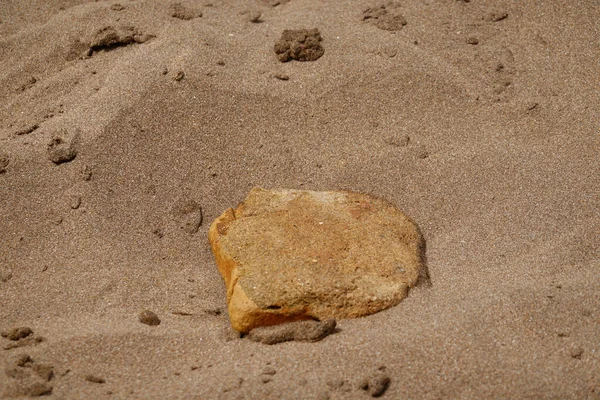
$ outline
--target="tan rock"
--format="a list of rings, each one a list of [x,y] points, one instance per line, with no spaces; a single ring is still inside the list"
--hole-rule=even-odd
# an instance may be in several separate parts
[[[235,209],[228,209],[210,225],[209,238],[218,268],[226,283],[229,314],[233,328],[241,332],[248,332],[254,328],[300,320],[353,318],[368,315],[398,304],[407,294],[408,288],[414,286],[425,273],[422,254],[424,243],[418,228],[409,218],[389,203],[369,195],[343,191],[333,192],[321,192],[284,189],[270,190],[254,188],[243,203]]]

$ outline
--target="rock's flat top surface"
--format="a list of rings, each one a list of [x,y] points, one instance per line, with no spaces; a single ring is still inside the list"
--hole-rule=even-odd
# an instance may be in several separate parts
[[[229,310],[232,326],[239,331],[246,332],[256,327],[303,319],[352,318],[371,314],[397,304],[406,296],[408,288],[416,284],[424,268],[422,261],[422,239],[417,227],[409,218],[388,202],[369,195],[349,192],[321,192],[281,189],[269,190],[255,188],[237,209],[229,209],[210,225],[209,237],[219,269],[226,282]]]

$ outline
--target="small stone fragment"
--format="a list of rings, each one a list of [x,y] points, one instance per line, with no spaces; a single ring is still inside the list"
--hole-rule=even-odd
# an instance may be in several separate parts
[[[288,341],[314,342],[318,341],[335,332],[336,322],[333,318],[325,321],[300,321],[271,326],[254,328],[249,334],[247,338],[253,341],[271,345]]]
[[[399,9],[400,5],[397,3],[391,2],[393,3],[384,4],[374,7],[370,7],[363,11],[363,21],[372,23],[379,29],[390,31],[400,31],[407,23],[406,19],[400,14]]]
[[[8,155],[4,153],[0,153],[0,174],[6,172],[7,168],[10,163],[10,159]]]
[[[106,26],[95,33],[90,41],[88,55],[91,56],[95,52],[103,50],[107,51],[118,47],[125,46],[136,43],[143,43],[154,37],[153,35],[144,34],[140,32],[133,27],[129,26],[120,26],[116,27],[110,26]]]
[[[38,124],[33,124],[31,125],[26,127],[15,132],[15,135],[19,136],[24,135],[30,134],[31,133],[40,127],[39,126]]]
[[[379,397],[383,395],[389,386],[390,382],[390,378],[385,371],[385,368],[380,368],[368,377],[363,379],[358,387],[368,392],[372,397]]]
[[[574,346],[576,347],[571,348],[570,353],[571,357],[576,359],[580,359],[582,356],[584,351],[582,347],[578,346]]]
[[[88,166],[86,165],[83,169],[81,173],[84,181],[90,181],[92,176],[92,169]]]
[[[145,310],[140,313],[139,318],[140,322],[150,326],[158,326],[161,322],[158,316],[153,312],[149,310]]]
[[[257,23],[261,22],[261,20],[262,14],[258,11],[249,11],[247,15],[248,21],[252,23]]]
[[[4,268],[0,268],[0,281],[4,283],[8,282],[13,276],[12,272],[9,270]]]
[[[284,30],[280,39],[275,43],[274,50],[280,62],[287,62],[292,60],[301,61],[314,61],[320,58],[324,53],[324,49],[321,44],[322,38],[318,29],[312,29],[290,30]]]
[[[274,76],[276,79],[284,81],[288,81],[290,79],[288,75],[281,73],[276,73]]]
[[[69,204],[71,209],[75,210],[79,208],[82,202],[82,200],[81,196],[76,195],[72,195],[69,200]]]
[[[103,384],[106,382],[105,379],[91,374],[89,374],[84,377],[84,379],[87,381],[94,383]]]
[[[36,345],[45,341],[45,338],[40,336],[28,336],[28,337],[18,340],[9,342],[8,344],[4,346],[4,350],[11,350],[11,349],[23,347],[32,345]]]
[[[26,337],[30,336],[33,332],[31,328],[27,327],[17,327],[19,328],[15,328],[8,330],[10,331],[5,331],[1,333],[1,336],[10,340],[15,341],[26,338]]]
[[[417,157],[420,159],[425,159],[429,157],[429,152],[424,148],[420,148],[417,152]]]
[[[116,4],[112,4],[110,8],[114,11],[121,11],[125,9],[125,7],[119,3],[114,3]]]
[[[79,138],[79,131],[72,134],[68,133],[66,130],[62,130],[59,134],[55,135],[49,143],[47,149],[48,159],[57,165],[63,163],[72,161],[77,155],[77,149]]]
[[[177,72],[177,73],[173,79],[178,82],[182,80],[185,76],[185,75],[184,71],[181,70]]]
[[[15,364],[18,367],[23,367],[30,366],[27,364],[31,364],[33,363],[33,359],[27,354],[22,354],[16,359]]]
[[[487,16],[487,20],[493,22],[498,22],[503,20],[507,18],[508,17],[508,13],[503,11],[498,11],[496,12],[492,12]]]
[[[183,20],[191,20],[197,18],[202,17],[202,12],[198,10],[189,8],[184,6],[181,3],[177,2],[170,5],[171,16]]]
[[[470,37],[466,39],[466,43],[468,44],[475,45],[479,44],[479,40],[477,38],[473,37]]]
[[[405,147],[409,144],[410,140],[410,139],[409,135],[405,134],[400,134],[396,133],[391,135],[385,139],[385,143],[392,146],[399,147]]]
[[[343,380],[338,378],[339,379],[333,379],[326,382],[327,386],[332,389],[335,390],[340,388],[344,385],[344,381]]]
[[[178,224],[179,228],[192,235],[198,232],[203,220],[202,208],[195,200],[186,198],[180,198],[175,203],[172,208],[171,212],[173,216]]]

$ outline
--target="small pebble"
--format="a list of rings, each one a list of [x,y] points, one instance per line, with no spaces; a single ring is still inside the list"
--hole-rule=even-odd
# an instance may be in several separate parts
[[[174,78],[174,80],[179,82],[180,81],[185,77],[185,73],[183,71],[179,71]]]
[[[10,162],[10,159],[8,155],[3,153],[0,153],[0,174],[5,173]]]
[[[15,362],[15,365],[19,367],[24,367],[28,365],[26,364],[33,363],[33,359],[28,355],[26,354],[22,354],[24,355],[20,355]]]
[[[274,76],[276,79],[284,81],[287,81],[291,78],[287,75],[282,73],[276,73]]]
[[[94,383],[103,384],[106,382],[105,379],[94,375],[89,374],[85,376],[85,380]]]
[[[359,387],[364,390],[368,392],[372,397],[379,397],[383,395],[389,386],[391,380],[385,371],[385,367],[381,367],[371,375],[361,381]]]
[[[92,175],[92,171],[90,167],[89,166],[85,166],[82,171],[83,180],[86,181],[92,180],[91,179]]]
[[[5,283],[9,281],[13,276],[12,272],[10,270],[6,269],[0,269],[0,281]]]
[[[2,336],[10,340],[15,341],[25,338],[29,336],[33,333],[32,329],[28,327],[17,327],[19,328],[14,328],[8,331],[2,332],[1,335]]]
[[[145,310],[140,313],[139,318],[140,322],[150,326],[155,326],[159,325],[161,321],[160,320],[158,316],[153,312],[149,310]]]
[[[494,22],[498,22],[503,20],[507,18],[508,17],[508,13],[506,12],[493,12],[488,15],[488,20]]]
[[[82,200],[81,196],[79,196],[75,195],[70,198],[70,205],[71,209],[75,210],[79,208],[81,204]]]
[[[578,346],[574,346],[570,351],[571,358],[580,359],[584,351],[583,348],[582,348]]]
[[[273,326],[261,327],[253,329],[248,335],[248,339],[253,341],[271,345],[288,341],[316,342],[335,332],[336,324],[335,320],[331,319],[323,321],[300,321],[287,323]]]
[[[253,23],[257,23],[261,22],[261,20],[262,14],[258,11],[250,11],[248,14],[248,21]]]
[[[466,39],[466,43],[468,44],[475,45],[479,44],[479,40],[477,38],[473,37],[470,37]]]

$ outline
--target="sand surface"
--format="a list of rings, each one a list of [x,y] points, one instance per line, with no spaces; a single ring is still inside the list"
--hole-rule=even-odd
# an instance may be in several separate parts
[[[386,31],[362,17],[365,9],[382,3],[361,0],[343,1],[293,0],[274,6],[275,1],[184,0],[179,8],[160,0],[108,1],[60,0],[0,1],[0,168],[0,270],[0,331],[25,325],[45,340],[4,351],[14,342],[0,337],[0,396],[17,395],[36,383],[52,387],[50,399],[369,399],[359,385],[362,378],[383,366],[391,382],[383,397],[392,399],[499,398],[548,399],[600,399],[600,8],[592,1],[403,0],[397,10],[407,23],[400,31]],[[229,328],[224,289],[206,238],[209,223],[227,208],[240,202],[253,187],[361,191],[389,200],[418,223],[427,242],[427,262],[432,285],[414,288],[399,306],[365,318],[338,321],[339,331],[316,343],[289,342],[271,346],[236,337]],[[318,61],[280,63],[272,49],[284,29],[319,28],[325,53]],[[46,146],[55,135],[71,136],[78,132],[76,159],[57,165],[49,160]],[[194,200],[201,206],[205,219],[196,234],[183,230],[175,212],[179,203]],[[131,43],[88,51],[98,31],[107,28],[130,33]],[[15,367],[16,358],[28,353],[36,364],[51,365],[55,376],[48,382],[31,374],[33,367]],[[162,322],[152,327],[137,321],[141,310],[153,310]]]

